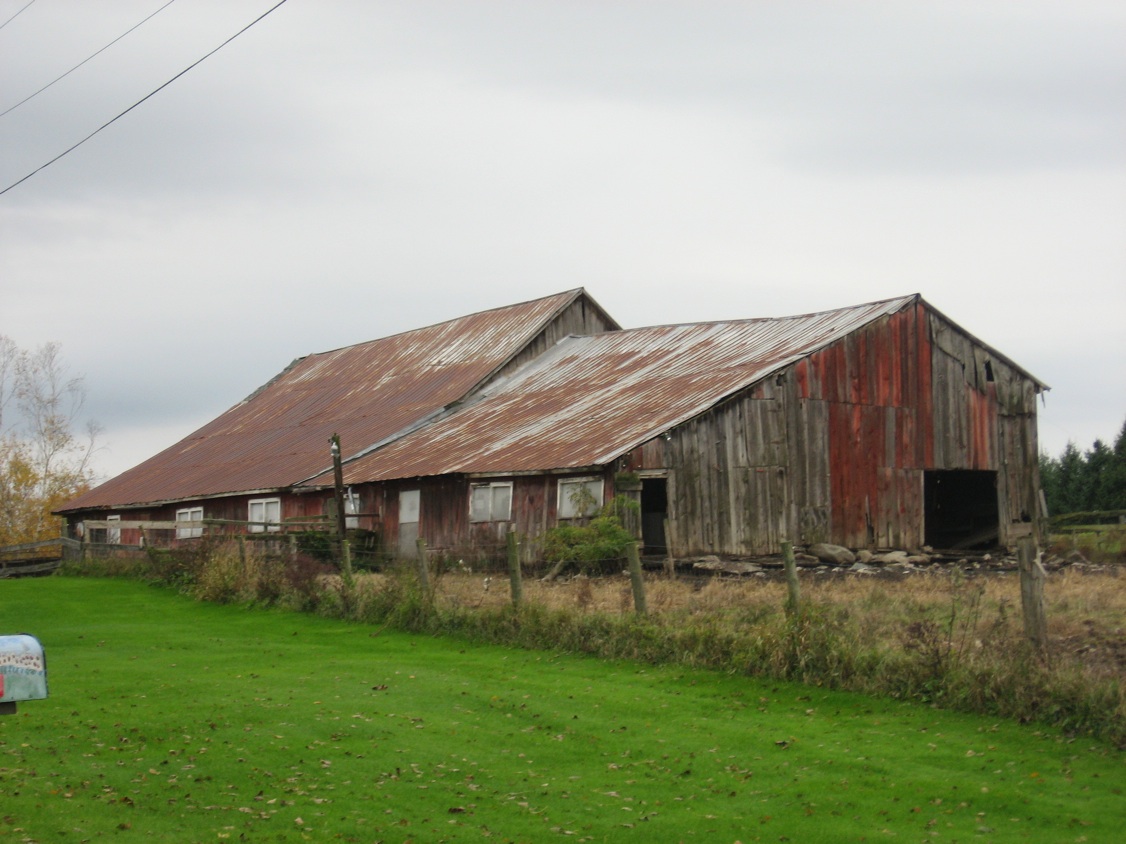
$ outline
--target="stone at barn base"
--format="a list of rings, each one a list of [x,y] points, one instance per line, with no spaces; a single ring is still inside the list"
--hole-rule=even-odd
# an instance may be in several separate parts
[[[842,546],[825,543],[818,543],[807,548],[807,553],[814,556],[822,562],[842,566],[850,566],[856,562],[856,557],[851,550]]]

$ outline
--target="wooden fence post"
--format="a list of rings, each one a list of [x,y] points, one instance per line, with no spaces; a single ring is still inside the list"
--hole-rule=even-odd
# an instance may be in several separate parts
[[[786,616],[792,616],[798,613],[800,606],[800,588],[792,543],[788,540],[783,540],[781,544],[783,553],[783,559],[788,592],[788,596],[785,605]]]
[[[238,549],[240,564],[243,570],[245,570],[247,556],[246,541],[246,536],[241,534],[237,536],[238,544]]]
[[[342,538],[341,543],[342,571],[344,584],[351,586],[353,581],[352,554],[350,541]]]
[[[674,579],[676,575],[675,568],[675,559],[672,551],[673,545],[669,520],[666,517],[663,521],[664,540],[665,538],[667,558],[664,565],[666,575]]]
[[[627,547],[627,556],[632,587],[635,611],[639,615],[647,615],[647,604],[638,548],[636,543],[631,542]]]
[[[1046,574],[1040,563],[1035,537],[1027,536],[1018,540],[1018,553],[1021,597],[1025,635],[1037,650],[1044,652],[1047,646],[1047,635],[1043,593]]]
[[[507,534],[506,540],[507,546],[507,559],[509,571],[511,598],[514,607],[518,607],[522,601],[522,579],[519,555],[519,542],[515,530],[510,530]]]
[[[419,582],[423,590],[428,593],[430,589],[426,548],[426,543],[424,539],[420,538],[416,540],[417,558],[417,569]]]

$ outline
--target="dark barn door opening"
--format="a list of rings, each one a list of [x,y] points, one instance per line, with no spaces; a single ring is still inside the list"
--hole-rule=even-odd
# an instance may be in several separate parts
[[[642,539],[645,553],[662,554],[667,553],[667,543],[664,530],[664,523],[667,516],[667,479],[663,478],[642,478],[641,505]]]
[[[996,546],[999,538],[999,511],[997,495],[996,472],[973,470],[935,470],[924,472],[925,543],[933,548],[954,550],[990,548]]]

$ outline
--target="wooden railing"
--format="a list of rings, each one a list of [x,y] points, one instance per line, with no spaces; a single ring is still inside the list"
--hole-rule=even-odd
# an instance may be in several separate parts
[[[75,540],[60,537],[43,541],[0,547],[0,578],[5,577],[44,574],[55,570],[64,559],[76,557],[81,554],[81,543]]]

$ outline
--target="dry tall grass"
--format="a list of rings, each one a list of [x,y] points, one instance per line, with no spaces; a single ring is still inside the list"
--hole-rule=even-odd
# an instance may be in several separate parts
[[[942,622],[957,613],[955,622],[970,647],[981,648],[987,640],[1020,638],[1023,627],[1018,573],[1012,571],[967,576],[958,570],[937,567],[903,576],[866,575],[843,572],[801,572],[802,600],[849,615],[865,644],[900,642],[908,626],[922,619]],[[1126,675],[1126,578],[1117,567],[1067,568],[1050,574],[1045,584],[1045,603],[1049,627],[1049,657],[1075,659],[1101,674]],[[661,575],[647,575],[646,583],[649,612],[656,615],[714,615],[718,617],[766,618],[781,613],[786,596],[785,582],[775,577],[670,579]],[[523,585],[524,601],[555,611],[619,614],[633,612],[630,581],[625,575],[600,578],[577,577],[545,583],[527,579]],[[506,577],[450,572],[436,579],[436,597],[439,607],[462,609],[501,608],[511,601]],[[365,575],[378,580],[383,575]]]

